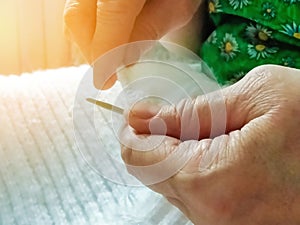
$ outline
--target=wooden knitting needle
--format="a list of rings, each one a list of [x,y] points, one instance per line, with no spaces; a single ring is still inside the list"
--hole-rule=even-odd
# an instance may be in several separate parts
[[[101,101],[91,98],[90,98],[85,99],[89,102],[101,107],[111,111],[115,112],[119,114],[123,114],[124,110],[124,109],[121,108],[111,104]]]

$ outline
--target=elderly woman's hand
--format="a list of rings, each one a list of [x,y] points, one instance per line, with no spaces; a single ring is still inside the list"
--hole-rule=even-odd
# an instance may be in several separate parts
[[[201,0],[119,0],[67,0],[64,13],[65,29],[72,39],[76,42],[89,63],[93,63],[98,57],[110,50],[125,43],[142,40],[157,40],[169,32],[182,27],[190,21],[200,4]],[[111,82],[106,86],[110,86],[115,82],[115,77]]]
[[[222,90],[227,113],[226,130],[225,134],[210,138],[211,121],[210,104],[221,104],[222,100],[210,98],[210,103],[202,96],[193,101],[184,101],[176,106],[165,106],[160,109],[147,110],[137,106],[129,113],[129,123],[136,131],[131,133],[125,128],[120,135],[122,145],[122,156],[128,167],[130,172],[155,191],[160,193],[181,210],[194,224],[209,225],[220,224],[224,225],[273,224],[300,224],[300,71],[278,66],[267,65],[255,68],[239,82]],[[153,184],[149,183],[147,177],[152,175],[150,170],[138,169],[162,162],[175,151],[182,156],[189,155],[190,159],[178,172],[168,179]],[[144,139],[155,136],[161,137],[160,126],[149,128],[149,124],[153,119],[164,121],[166,126],[166,135],[161,144],[151,151],[142,152],[134,146],[134,136]],[[189,140],[188,136],[193,137],[193,125],[187,127],[182,119],[187,118],[193,119],[193,115],[198,115],[200,131],[197,140]],[[160,164],[158,176],[168,169],[173,165],[167,164]],[[187,134],[184,139],[180,141],[181,126],[185,126]],[[181,158],[173,159],[172,164],[176,164]]]

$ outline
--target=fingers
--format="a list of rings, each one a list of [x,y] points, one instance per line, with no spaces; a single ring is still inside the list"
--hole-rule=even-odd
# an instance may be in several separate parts
[[[120,49],[120,50],[114,52],[105,58],[106,63],[99,63],[102,65],[97,65],[97,58],[102,55],[115,48],[129,42],[136,18],[141,11],[146,1],[147,0],[134,0],[130,1],[126,0],[98,0],[97,7],[97,14],[96,27],[91,46],[93,47],[90,58],[93,63],[95,60],[94,69],[94,85],[99,89],[106,89],[111,87],[117,79],[115,73],[117,68],[121,66],[124,58],[125,50]],[[105,68],[108,67],[114,69],[113,74],[108,72],[109,68]]]
[[[146,0],[135,0],[131,1],[123,0],[70,0],[66,3],[64,15],[65,27],[66,32],[70,34],[73,40],[77,43],[87,60],[92,64],[99,57],[110,50],[125,43],[129,42],[131,33],[132,32],[136,17],[140,12],[145,4]],[[115,73],[117,68],[122,65],[124,54],[121,52],[117,52],[105,58],[104,62],[100,62],[100,65],[94,64],[94,83],[97,89],[106,89],[111,87],[115,83],[116,79]],[[112,68],[112,73],[109,73]]]
[[[226,88],[222,90],[207,94],[208,95],[199,96],[195,99],[186,99],[175,105],[167,105],[153,110],[153,106],[151,106],[152,110],[148,110],[149,106],[136,104],[128,114],[128,120],[130,125],[135,129],[137,133],[150,134],[163,134],[183,140],[197,140],[205,138],[214,137],[231,131],[240,129],[251,120],[260,116],[267,112],[274,104],[269,102],[271,93],[263,86],[270,81],[269,67],[258,67],[249,73],[244,79],[232,86]],[[158,129],[151,128],[152,121],[158,118],[164,122],[164,127],[166,127],[166,134]]]
[[[126,126],[121,131],[119,137],[120,137],[120,141],[122,145],[122,157],[125,162],[130,165],[137,166],[146,166],[155,164],[160,162],[165,159],[168,155],[172,153],[176,147],[180,144],[179,140],[174,138],[155,135],[151,136],[147,135],[136,135],[130,127]]]
[[[150,0],[152,1],[140,0],[129,1],[123,0],[111,0],[109,1],[100,1],[98,5],[97,18],[97,26],[93,40],[93,54],[92,59],[95,59],[109,50],[126,43],[143,40],[157,40],[170,31],[186,24],[192,17],[197,8],[198,2],[200,1],[181,0],[175,3],[171,0]],[[115,69],[123,64],[128,65],[136,62],[144,51],[150,47],[146,44],[139,47],[135,46],[123,50],[118,51],[118,55],[114,55],[106,65],[115,64]],[[111,76],[108,81],[104,67],[95,65],[94,68],[94,72],[95,76],[94,81],[95,86],[100,89],[106,89],[112,86],[116,80],[116,76]]]
[[[214,171],[219,172],[217,176],[226,180],[226,173],[229,171],[236,171],[236,168],[247,171],[255,161],[256,163],[269,158],[267,154],[271,153],[265,149],[270,145],[270,141],[275,141],[270,139],[268,135],[274,130],[274,126],[270,122],[272,119],[262,116],[248,123],[242,130],[235,131],[227,135],[223,135],[210,139],[204,139],[200,141],[193,140],[182,142],[171,137],[163,136],[159,144],[155,143],[152,148],[149,148],[149,141],[147,144],[141,143],[137,144],[137,140],[133,137],[125,137],[129,130],[124,130],[120,137],[122,145],[122,157],[129,172],[143,183],[155,191],[162,194],[167,197],[177,199],[184,199],[184,194],[189,193],[189,189],[195,188],[194,184],[197,182],[199,191],[201,191],[201,187],[207,187],[213,177],[216,178]],[[158,136],[137,135],[133,135],[143,140],[152,137],[161,138]],[[147,147],[148,151],[144,151]],[[265,137],[263,140],[261,136]]]
[[[146,1],[147,0],[134,0],[130,1],[124,0],[98,0],[97,9],[97,19],[96,24],[97,24],[93,40],[93,57],[94,59],[106,52],[118,46],[129,42],[130,36],[134,26],[136,18],[141,11]]]
[[[176,1],[175,5],[173,0],[150,0],[145,4],[143,9],[136,19],[130,38],[130,42],[133,42],[147,40],[158,40],[167,34],[172,31],[180,28],[187,24],[192,19],[200,4],[202,0],[189,1],[191,0],[182,0]],[[128,47],[125,54],[124,61],[127,64],[131,64],[136,62],[144,52],[151,48],[152,44],[150,43],[145,43],[139,46]]]
[[[69,0],[66,4],[64,16],[65,22],[65,29],[79,46],[89,63],[93,63],[94,71],[94,83],[97,89],[106,89],[110,87],[115,83],[116,79],[115,73],[117,68],[125,61],[130,63],[138,59],[141,53],[144,49],[125,52],[118,52],[118,54],[110,57],[106,66],[113,62],[114,72],[108,74],[106,67],[96,65],[95,62],[99,57],[118,46],[133,41],[141,40],[158,39],[170,31],[180,27],[189,22],[199,5],[200,1],[181,0],[175,3],[171,0],[153,0],[149,1],[143,0],[134,0],[130,1],[124,0]]]
[[[177,139],[164,136],[143,136],[132,134],[126,127],[120,135],[120,139],[122,146],[122,157],[126,165],[128,171],[146,185],[153,185],[167,180],[176,174],[180,169],[184,167],[191,158],[195,158],[195,156],[199,151],[198,141],[181,142]]]
[[[165,137],[164,141],[159,146],[148,152],[134,150],[123,145],[122,147],[123,159],[126,163],[127,168],[130,173],[150,188],[166,197],[168,201],[180,209],[186,216],[190,216],[191,210],[201,211],[208,206],[203,203],[206,197],[207,189],[215,189],[214,185],[217,181],[215,176],[206,176],[210,173],[201,173],[199,166],[203,165],[210,169],[215,170],[216,161],[221,158],[214,154],[220,152],[213,148],[221,146],[217,144],[211,145],[212,140],[190,141],[181,142],[170,137]],[[219,144],[224,144],[223,148],[218,148],[221,152],[226,146],[226,142],[222,142]],[[221,178],[226,179],[226,174],[223,173]],[[190,205],[196,201],[196,206]],[[204,198],[200,196],[205,196]]]
[[[247,77],[237,84],[223,90],[221,96],[214,93],[209,94],[206,96],[201,96],[194,100],[185,100],[176,105],[156,108],[151,105],[152,108],[147,109],[147,105],[137,104],[129,113],[129,124],[134,128],[136,133],[145,134],[153,134],[145,137],[160,137],[156,134],[169,135],[163,140],[179,140],[171,145],[169,141],[151,148],[156,150],[154,156],[153,152],[146,153],[154,157],[144,157],[144,152],[140,151],[148,145],[142,144],[135,146],[129,145],[125,146],[125,153],[131,153],[128,155],[124,155],[124,161],[132,165],[148,165],[159,162],[166,159],[171,154],[178,151],[179,156],[176,159],[185,159],[185,153],[189,156],[193,155],[193,160],[188,162],[189,166],[193,164],[192,171],[198,166],[202,169],[210,168],[211,165],[218,165],[225,160],[225,165],[230,160],[239,158],[240,153],[245,155],[249,151],[248,157],[257,157],[257,154],[252,153],[257,149],[265,149],[273,142],[280,143],[280,139],[273,140],[271,134],[283,132],[276,130],[276,125],[281,118],[278,114],[278,104],[283,102],[271,88],[265,88],[274,83],[274,77],[270,71],[270,67],[259,67],[251,72]],[[215,133],[212,136],[213,122],[213,110],[218,111],[224,103],[226,110],[226,135],[222,135]],[[159,124],[155,128],[151,127],[154,121],[163,121],[164,127]],[[275,103],[270,101],[273,95],[279,100]],[[200,134],[195,129],[195,124],[200,127]],[[176,160],[167,165],[178,165]],[[155,172],[160,173],[159,171],[164,171],[164,166]],[[214,139],[202,139],[211,135]],[[259,154],[267,154],[268,151],[263,151]],[[237,161],[245,163],[242,159]],[[198,137],[202,140],[198,142]],[[194,137],[196,132],[197,138]],[[135,143],[134,139],[130,139]],[[150,160],[145,164],[146,160]]]
[[[131,34],[130,41],[131,42],[141,41],[146,40],[158,40],[170,32],[176,30],[185,25],[192,19],[199,6],[202,1],[200,0],[191,1],[189,0],[182,0],[176,1],[175,5],[173,0],[150,0],[152,1],[147,1],[139,15],[137,17]],[[150,43],[144,43],[138,46],[136,45],[131,47],[129,46],[125,53],[124,62],[127,64],[131,64],[136,62],[144,52],[151,48],[152,44]]]
[[[78,45],[83,52],[86,57],[90,49],[90,44],[92,40],[96,27],[96,18],[97,4],[97,0],[67,0],[64,11],[64,25],[65,33],[70,36]]]
[[[122,145],[122,157],[126,165],[128,172],[140,180],[144,184],[148,186],[155,191],[160,193],[167,197],[175,198],[180,197],[177,188],[181,188],[185,186],[183,180],[187,178],[186,175],[191,174],[198,174],[202,171],[207,171],[213,168],[215,169],[223,163],[228,163],[229,159],[224,160],[226,157],[231,158],[227,151],[229,142],[229,138],[227,135],[221,136],[213,140],[209,139],[198,141],[190,141],[180,142],[179,140],[169,137],[164,136],[159,143],[152,142],[152,148],[149,148],[149,142],[145,144],[144,140],[153,136],[136,135],[134,134],[130,137],[127,135],[131,132],[125,129],[124,129],[120,136],[120,138]],[[158,135],[156,138],[160,138]]]
[[[225,100],[220,93],[216,94],[215,93],[205,96],[200,96],[195,99],[185,99],[175,105],[166,105],[151,111],[148,110],[149,107],[154,108],[153,106],[148,106],[136,104],[128,114],[128,119],[129,123],[138,133],[145,134],[158,134],[163,135],[163,134],[183,140],[198,140],[203,138],[207,138],[211,136],[216,136],[225,132],[226,108]],[[166,133],[162,133],[165,131],[161,131],[156,127],[154,127],[155,123],[152,121],[157,121],[158,118],[163,122],[166,129]],[[220,120],[220,125],[223,128],[213,127],[213,119],[216,124]]]
[[[288,114],[284,114],[286,103],[293,104],[297,103],[288,95],[284,98],[287,93],[286,86],[277,81],[285,81],[283,76],[288,76],[287,71],[276,71],[280,74],[272,73],[269,67],[260,67],[253,72],[244,80],[223,92],[228,113],[227,119],[230,126],[244,124],[241,129],[235,130],[226,135],[222,135],[209,140],[176,142],[174,138],[167,136],[162,142],[147,153],[149,157],[143,157],[143,145],[138,146],[128,145],[123,146],[123,158],[126,163],[133,166],[128,170],[136,177],[156,191],[164,195],[171,202],[184,211],[195,224],[199,224],[199,217],[207,218],[208,224],[212,224],[210,217],[215,219],[217,214],[227,218],[229,214],[240,215],[239,205],[246,198],[253,199],[253,193],[261,194],[270,191],[274,182],[279,185],[278,169],[278,165],[286,165],[282,162],[281,152],[293,147],[286,145],[293,139],[291,133],[286,135],[291,127],[283,128],[288,123],[286,119]],[[146,112],[139,108],[140,120],[147,120],[158,115],[161,109]],[[165,174],[171,167],[173,173],[177,167],[178,171],[170,177],[171,173]],[[163,164],[173,155],[177,156],[166,164]],[[214,103],[217,98],[212,98],[213,102],[209,97],[208,102]],[[156,135],[142,135],[143,139]],[[148,170],[144,170],[142,165],[147,165]],[[155,167],[148,167],[153,161]],[[174,112],[181,117],[182,112]],[[210,170],[202,173],[203,168]],[[298,92],[294,88],[293,95]],[[234,96],[239,96],[232,102]],[[253,204],[250,200],[250,209]],[[165,110],[167,115],[170,110]],[[300,136],[296,135],[295,140]],[[249,91],[249,87],[254,91]],[[197,105],[194,100],[193,105]],[[276,99],[275,104],[272,100]],[[234,201],[231,201],[235,195]],[[152,179],[148,179],[149,175]]]

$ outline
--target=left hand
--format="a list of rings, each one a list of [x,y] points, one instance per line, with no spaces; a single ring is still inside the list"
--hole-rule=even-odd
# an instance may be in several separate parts
[[[300,71],[293,69],[277,66],[268,65],[255,68],[239,82],[223,90],[227,115],[226,132],[222,135],[210,137],[211,123],[210,104],[219,105],[221,100],[212,98],[211,102],[207,102],[206,98],[200,96],[192,101],[186,100],[175,106],[167,106],[159,109],[133,108],[129,115],[129,124],[136,130],[131,134],[125,129],[121,135],[123,159],[128,166],[130,172],[155,191],[160,193],[181,210],[195,225],[247,225],[300,224],[300,91]],[[162,175],[181,159],[191,158],[175,175],[157,183],[148,183],[148,177],[153,175],[152,171],[142,169],[146,166],[155,165],[166,160],[175,152],[180,155],[172,164],[162,164],[155,173],[158,177]],[[145,150],[143,146],[137,147],[136,138],[145,139],[159,136],[164,133],[159,126],[150,130],[149,126],[152,119],[164,121],[166,128],[166,135],[160,145],[146,152],[136,150]],[[198,136],[192,139],[195,132],[194,127],[195,120],[199,122],[200,131]],[[186,130],[185,139],[180,141],[180,133],[183,128]],[[132,165],[142,168],[132,169]]]
[[[143,40],[157,40],[172,31],[184,26],[190,21],[203,0],[175,0],[67,0],[65,7],[64,16],[65,27],[66,33],[70,35],[71,39],[78,45],[81,51],[90,64],[94,63],[96,59],[111,50],[121,45],[131,42]],[[98,88],[103,88],[103,81],[98,77],[94,84]],[[108,88],[114,84],[116,77],[113,77],[104,87]],[[97,76],[105,76],[99,70]],[[113,61],[121,61],[123,60],[114,58]]]

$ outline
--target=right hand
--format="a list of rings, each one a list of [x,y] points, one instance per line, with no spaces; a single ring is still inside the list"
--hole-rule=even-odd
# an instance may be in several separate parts
[[[75,0],[67,0],[64,13],[65,29],[72,39],[79,47],[88,62],[92,64],[97,58],[114,48],[126,43],[142,40],[158,40],[166,34],[187,24],[193,16],[201,2],[201,0],[166,0]],[[104,80],[100,80],[94,84],[98,88],[108,88],[114,84],[116,77],[112,77],[103,87]],[[118,60],[121,65],[122,59],[113,59]],[[105,76],[101,73],[96,76]]]
[[[155,105],[135,105],[129,113],[129,125],[135,129],[134,131],[125,126],[120,135],[122,146],[122,157],[126,164],[128,171],[156,192],[160,193],[181,210],[195,224],[221,225],[286,224],[300,224],[300,101],[300,70],[270,65],[264,65],[254,69],[240,81],[233,85],[222,90],[223,97],[214,95],[200,96],[193,100],[184,100],[177,105],[165,106],[156,108]],[[212,116],[212,106],[217,107],[225,104],[227,116],[225,133],[213,134],[211,132],[216,121]],[[158,144],[148,140],[163,140]],[[198,134],[196,128],[201,129]]]

